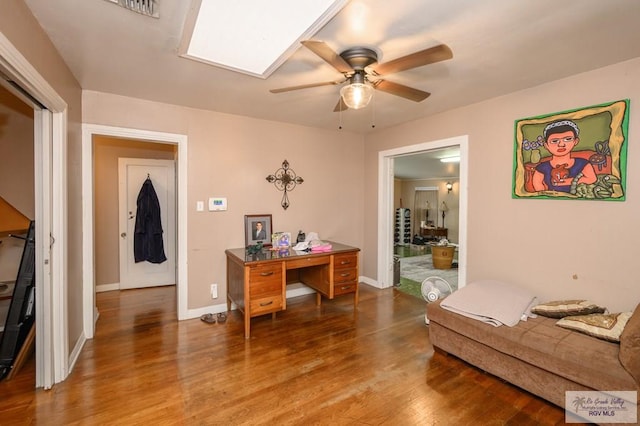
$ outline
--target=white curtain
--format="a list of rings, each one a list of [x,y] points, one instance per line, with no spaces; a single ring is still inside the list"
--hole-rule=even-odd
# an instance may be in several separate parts
[[[426,190],[416,189],[414,202],[413,227],[413,231],[412,235],[420,234],[420,226],[422,221],[432,221],[434,225],[437,225],[438,197],[438,193],[437,189],[424,189]]]

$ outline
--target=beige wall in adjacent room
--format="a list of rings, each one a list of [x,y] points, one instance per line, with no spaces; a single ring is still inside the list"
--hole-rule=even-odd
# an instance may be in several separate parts
[[[176,145],[131,140],[100,136],[95,136],[93,140],[94,168],[94,209],[95,281],[96,285],[115,284],[120,283],[119,266],[119,199],[118,158],[175,159],[176,151]]]
[[[640,299],[640,288],[635,267],[637,246],[640,236],[638,195],[640,187],[640,174],[633,172],[640,161],[640,153],[635,144],[640,138],[640,117],[637,106],[640,101],[640,62],[638,58],[439,114],[392,128],[377,131],[366,137],[365,173],[365,225],[369,230],[377,225],[377,189],[378,153],[383,150],[464,135],[469,137],[467,275],[468,282],[480,279],[497,279],[532,289],[542,301],[564,298],[587,298],[607,306],[611,311],[632,310]],[[629,132],[627,136],[628,152],[627,199],[623,202],[515,199],[511,197],[514,141],[514,120],[593,105],[630,98]],[[365,234],[365,246],[375,248],[365,252],[365,276],[377,276],[377,233]]]
[[[402,180],[400,188],[402,198],[407,201],[403,204],[407,207],[412,209],[412,218],[414,234],[419,233],[420,220],[425,220],[425,217],[417,218],[413,212],[415,211],[414,205],[415,191],[417,187],[436,187],[438,194],[438,206],[431,206],[430,218],[436,227],[442,227],[442,213],[440,209],[441,204],[444,200],[449,210],[445,214],[445,225],[448,230],[448,239],[454,243],[458,243],[458,232],[459,226],[458,219],[459,215],[458,180],[451,178],[446,180],[440,179],[412,179]],[[446,182],[450,182],[454,183],[451,193],[447,193]]]
[[[0,86],[0,194],[3,198],[24,215],[31,219],[35,219],[34,183],[34,110],[19,99],[2,86]]]
[[[364,186],[363,137],[349,132],[317,129],[171,105],[85,90],[83,94],[83,115],[87,123],[167,132],[187,135],[188,199],[188,248],[188,309],[226,303],[226,269],[225,249],[244,246],[244,214],[272,214],[274,231],[288,231],[295,235],[299,230],[318,232],[321,238],[363,247]],[[304,182],[289,193],[290,207],[284,211],[280,204],[283,193],[267,182],[266,176],[275,172],[285,159]],[[215,196],[228,198],[228,210],[224,212],[196,212],[196,203]],[[210,299],[210,283],[221,283],[222,290],[217,300]]]
[[[69,230],[67,237],[67,254],[68,274],[66,282],[67,290],[67,302],[68,336],[69,350],[72,351],[81,335],[83,326],[82,303],[82,234],[74,227],[82,225],[81,175],[81,124],[82,120],[81,87],[23,0],[2,0],[0,15],[0,31],[26,59],[67,104],[67,190],[68,206],[67,219],[69,224],[74,224]]]

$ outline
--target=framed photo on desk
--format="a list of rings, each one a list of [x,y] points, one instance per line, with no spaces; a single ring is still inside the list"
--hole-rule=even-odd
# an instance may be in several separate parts
[[[271,246],[271,238],[273,226],[272,225],[272,215],[268,214],[261,214],[259,215],[245,215],[244,219],[245,229],[245,246],[254,245],[261,241],[264,246]]]

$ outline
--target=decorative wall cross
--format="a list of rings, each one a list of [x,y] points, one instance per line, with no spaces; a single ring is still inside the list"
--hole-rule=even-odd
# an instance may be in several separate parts
[[[282,167],[278,169],[275,173],[266,177],[266,179],[269,183],[273,183],[277,189],[284,192],[281,203],[281,206],[286,210],[290,205],[287,192],[293,190],[297,184],[301,184],[304,182],[303,178],[297,176],[293,170],[289,168],[289,162],[285,159],[282,164]]]

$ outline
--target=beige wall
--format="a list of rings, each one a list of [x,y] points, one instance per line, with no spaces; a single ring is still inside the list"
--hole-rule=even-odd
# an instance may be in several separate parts
[[[24,103],[2,86],[0,86],[0,195],[23,214],[31,219],[35,218],[34,189],[34,112],[32,108]]]
[[[95,285],[116,284],[120,282],[119,273],[119,235],[118,158],[174,159],[176,154],[176,145],[153,143],[100,136],[96,136],[93,141],[94,167],[94,218],[95,232],[94,236],[95,246]]]
[[[81,194],[81,89],[78,83],[28,8],[22,0],[3,0],[0,15],[0,31],[5,36],[48,83],[67,102],[68,132],[67,152],[68,160],[68,180],[67,184],[68,194],[68,224],[78,224],[82,222],[81,209],[82,205]],[[67,260],[68,268],[67,286],[69,333],[69,347],[71,351],[82,332],[82,234],[74,227],[69,227]]]
[[[589,298],[606,305],[611,310],[630,310],[640,301],[640,286],[637,279],[636,263],[637,243],[640,239],[638,192],[640,188],[640,174],[634,173],[634,165],[640,164],[640,150],[634,148],[640,137],[640,115],[636,112],[640,99],[640,58],[633,60],[567,78],[374,133],[365,139],[365,212],[365,227],[375,229],[377,222],[377,178],[378,151],[462,135],[469,135],[468,238],[468,281],[490,278],[514,283],[534,290],[542,300],[562,298]],[[626,98],[631,100],[629,131],[627,140],[630,144],[628,152],[627,201],[622,202],[511,199],[514,123],[516,119],[577,108]],[[377,234],[365,234],[364,275],[376,278],[377,258]]]
[[[225,249],[244,246],[244,214],[272,214],[274,231],[288,231],[295,235],[299,229],[318,232],[321,238],[363,247],[364,186],[363,137],[349,132],[322,130],[194,109],[95,92],[85,91],[83,95],[83,116],[87,123],[169,132],[188,135],[188,160],[188,309],[225,303],[226,291]],[[283,194],[265,180],[266,176],[276,171],[285,159],[304,182],[289,193],[290,206],[286,211],[279,205]],[[213,196],[228,197],[227,212],[196,212],[196,202]],[[211,300],[209,290],[210,283],[220,283],[222,290],[217,300]]]

